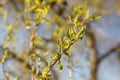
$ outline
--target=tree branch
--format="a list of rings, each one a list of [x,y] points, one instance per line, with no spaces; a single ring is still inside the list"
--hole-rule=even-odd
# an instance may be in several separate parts
[[[103,54],[98,60],[98,64],[99,63],[107,57],[112,54],[114,54],[112,53],[118,51],[119,48],[120,50],[120,43],[110,49],[105,53],[104,52],[104,56]]]
[[[97,47],[95,34],[94,29],[89,25],[91,24],[87,24],[87,29],[88,27],[87,32],[87,38],[88,36],[87,47],[91,49],[92,49],[92,56],[89,61],[90,65],[89,63],[90,70],[91,68],[91,73],[90,80],[97,80],[98,64],[99,66],[98,61],[98,57],[97,59],[98,52]]]

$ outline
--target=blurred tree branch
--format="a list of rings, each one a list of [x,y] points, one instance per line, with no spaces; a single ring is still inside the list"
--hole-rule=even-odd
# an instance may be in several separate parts
[[[106,58],[112,54],[114,53],[112,52],[119,52],[120,46],[120,44],[116,44],[118,45],[114,46],[105,53],[98,59],[98,63],[99,63]]]
[[[89,23],[88,25],[87,23],[87,28],[88,28],[86,33],[87,39],[88,37],[87,43],[87,47],[91,49],[92,53],[91,56],[92,54],[92,56],[89,61],[88,63],[90,63],[88,65],[91,71],[91,73],[90,80],[97,80],[98,64],[98,60],[97,56],[98,54],[97,47],[95,34],[94,30]]]

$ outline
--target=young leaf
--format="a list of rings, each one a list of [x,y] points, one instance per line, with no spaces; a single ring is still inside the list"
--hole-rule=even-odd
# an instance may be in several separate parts
[[[85,33],[86,27],[87,26],[82,26],[82,27],[79,33],[78,34],[80,39],[82,39]]]
[[[89,18],[90,21],[97,20],[101,18],[101,16],[94,16]]]
[[[86,19],[88,19],[90,15],[90,11],[88,9],[86,12]]]
[[[74,23],[76,27],[77,25],[79,15],[76,15],[74,19]]]
[[[73,32],[73,34],[76,34],[76,29],[74,25],[72,28]]]
[[[58,55],[60,55],[60,52],[57,50],[55,50],[55,53]]]
[[[71,38],[71,28],[69,28],[67,32],[67,35],[70,40]]]
[[[38,36],[37,36],[34,41],[35,44],[38,44],[42,41],[40,37]]]
[[[64,69],[63,68],[63,66],[60,60],[58,63],[58,65],[60,70]]]
[[[51,56],[51,58],[53,61],[57,59],[57,57],[55,56]]]
[[[7,27],[8,31],[11,31],[13,27],[12,26],[10,23]]]
[[[66,52],[64,53],[66,56],[70,56],[69,53]]]
[[[73,18],[72,20],[71,16],[68,16],[68,17],[71,23],[72,21],[73,23]]]

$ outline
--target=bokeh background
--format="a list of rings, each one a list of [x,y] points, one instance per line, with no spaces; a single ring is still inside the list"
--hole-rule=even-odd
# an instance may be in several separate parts
[[[86,34],[83,40],[78,42],[72,50],[71,55],[71,59],[74,59],[71,61],[67,61],[64,56],[63,59],[63,63],[64,67],[62,71],[60,71],[58,70],[56,74],[58,75],[58,80],[90,80],[91,72],[90,68],[89,67],[89,60],[94,57],[91,57],[94,49],[98,52],[98,58],[103,56],[104,55],[108,52],[110,52],[99,64],[98,70],[96,74],[97,76],[97,80],[120,80],[120,1],[118,0],[88,0],[88,7],[91,11],[91,13],[97,13],[94,15],[100,15],[101,17],[100,19],[90,23],[90,28],[87,29]],[[15,32],[14,46],[11,42],[9,45],[9,48],[15,48],[15,52],[19,55],[25,50],[27,51],[28,50],[27,47],[29,47],[29,41],[28,43],[29,38],[28,31],[20,24],[22,23],[17,23],[22,20],[20,20],[18,15],[16,15],[17,13],[17,11],[13,3],[11,1],[10,3],[5,6],[5,7],[9,13],[8,12],[7,21],[8,21],[13,24],[15,24],[21,26],[16,28],[18,28]],[[26,75],[21,74],[24,72],[24,69],[21,69],[19,62],[17,62],[13,59],[9,59],[4,65],[6,66],[4,68],[7,70],[14,72],[19,72],[17,75],[21,76],[21,80],[26,80],[22,77]],[[52,36],[49,35],[52,33],[53,29],[53,27],[47,27],[46,23],[42,23],[37,31],[37,32],[40,36],[48,39]],[[1,16],[0,17],[0,45],[1,47],[4,43],[5,38],[8,32],[7,31],[6,25],[3,20]],[[93,43],[89,41],[90,39],[87,34],[88,34],[89,30],[93,30],[94,38],[95,38],[95,42],[96,43],[92,44],[96,46],[92,48],[89,46],[89,42],[90,44]],[[2,63],[0,63],[0,80],[7,80],[5,77]],[[82,0],[66,0],[70,7],[70,5],[79,5],[79,2],[82,2]],[[51,43],[47,44],[48,49],[50,46],[51,48]],[[72,66],[73,66],[73,69],[69,68],[68,64]],[[14,74],[12,79],[11,77],[11,80],[14,80]],[[4,1],[5,0],[0,0],[0,3]],[[115,48],[117,48],[117,50],[112,50]],[[2,11],[3,10],[0,10],[0,14]],[[2,52],[1,50],[0,48],[0,52]],[[94,66],[93,63],[92,66]]]

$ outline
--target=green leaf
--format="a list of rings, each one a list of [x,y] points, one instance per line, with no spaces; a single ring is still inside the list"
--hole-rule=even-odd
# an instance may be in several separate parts
[[[60,60],[58,63],[58,65],[60,70],[63,70],[63,66]]]
[[[40,1],[39,0],[35,0],[35,4],[38,5],[40,4]]]
[[[84,34],[86,29],[86,26],[82,26],[81,31],[80,29],[80,34]]]
[[[38,8],[35,10],[37,13],[41,13],[44,14],[44,10],[40,8]]]
[[[40,37],[37,36],[34,41],[35,44],[38,44],[42,41]]]
[[[90,15],[90,10],[87,10],[86,13],[86,19],[88,19]]]
[[[76,15],[74,19],[74,25],[77,26],[78,19],[79,15]]]
[[[69,53],[66,52],[64,53],[66,56],[70,56]]]
[[[48,73],[47,75],[48,77],[52,76],[52,73]]]
[[[31,6],[29,10],[30,12],[34,10],[37,6],[38,5],[34,5],[32,6]]]
[[[71,28],[69,28],[67,32],[67,35],[70,40],[71,38]]]
[[[57,57],[55,56],[51,56],[51,58],[53,61],[57,59]]]
[[[7,27],[8,31],[11,31],[13,27],[12,26],[10,23]]]
[[[71,23],[72,21],[73,23],[73,20],[70,15],[68,17]]]
[[[68,37],[64,37],[62,43],[62,48],[64,49],[68,47],[70,43],[70,39]]]
[[[74,25],[72,28],[73,32],[73,34],[76,34],[76,29]]]
[[[58,55],[60,55],[60,52],[57,50],[53,51]]]
[[[95,20],[96,19],[97,20],[101,18],[101,16],[96,16]]]
[[[27,27],[25,28],[29,27],[26,25],[30,25],[30,20],[27,20],[26,19],[25,24]]]
[[[97,20],[101,18],[101,16],[94,16],[89,18],[90,21]]]
[[[46,18],[44,18],[45,22],[49,25],[50,25],[50,20]]]
[[[43,59],[45,63],[46,66],[49,66],[50,64],[48,60],[44,57],[43,58]]]
[[[85,33],[86,27],[87,26],[82,26],[82,27],[79,33],[78,32],[79,38],[80,39],[82,39]]]

